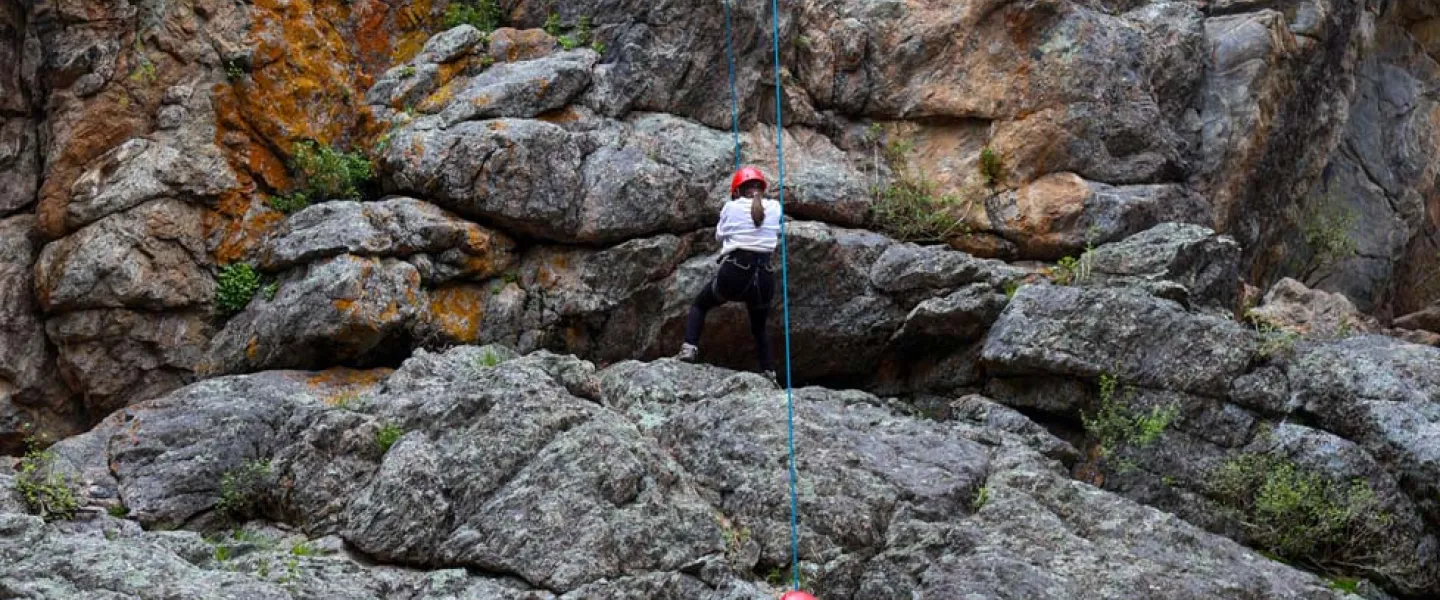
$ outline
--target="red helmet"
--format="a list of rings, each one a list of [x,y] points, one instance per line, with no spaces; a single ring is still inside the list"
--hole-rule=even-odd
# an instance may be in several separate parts
[[[731,196],[735,197],[740,187],[745,183],[751,181],[758,181],[763,185],[762,189],[769,186],[763,174],[758,168],[752,167],[743,167],[735,172],[732,178],[730,189]]]
[[[803,591],[789,591],[781,597],[781,600],[817,600],[814,596]]]

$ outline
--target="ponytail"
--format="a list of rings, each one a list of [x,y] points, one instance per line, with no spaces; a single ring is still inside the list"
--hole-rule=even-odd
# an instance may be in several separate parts
[[[764,207],[761,200],[762,196],[758,195],[752,199],[751,213],[754,223],[757,228],[762,225],[765,215]]]

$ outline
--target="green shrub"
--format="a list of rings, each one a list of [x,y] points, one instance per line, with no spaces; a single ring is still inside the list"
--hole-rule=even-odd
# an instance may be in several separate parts
[[[1295,345],[1301,338],[1300,333],[1275,324],[1252,310],[1246,312],[1245,316],[1255,327],[1259,335],[1256,355],[1265,359],[1269,359],[1288,356],[1292,353]]]
[[[219,273],[216,301],[217,307],[225,314],[237,313],[246,307],[260,286],[260,277],[253,267],[247,263],[233,263],[222,268]]]
[[[292,168],[303,182],[302,186],[305,194],[310,200],[347,199],[358,199],[361,195],[360,189],[374,177],[374,170],[370,159],[359,153],[345,153],[313,141],[297,142],[293,148]]]
[[[383,456],[403,434],[404,430],[393,424],[387,423],[376,433],[376,442]]]
[[[999,158],[990,147],[986,147],[981,150],[979,165],[981,173],[985,179],[986,185],[993,186],[1002,180],[1003,173],[1002,166]]]
[[[955,207],[961,202],[955,195],[936,195],[936,183],[922,179],[900,178],[887,187],[871,209],[876,228],[897,240],[909,242],[942,242],[954,235],[966,233],[967,229],[963,221],[954,214]]]
[[[266,201],[266,204],[273,209],[286,214],[291,214],[299,211],[309,206],[310,202],[309,199],[303,191],[296,191],[288,194],[277,196],[269,196]]]
[[[1060,259],[1054,268],[1050,269],[1049,273],[1053,281],[1060,285],[1078,285],[1088,279],[1093,267],[1093,247],[1087,246],[1078,258],[1071,256],[1067,256]]]
[[[1282,558],[1324,569],[1348,570],[1355,565],[1364,564],[1373,553],[1384,547],[1393,516],[1382,511],[1373,491],[1365,480],[1355,479],[1346,484],[1334,481],[1320,473],[1300,467],[1287,458],[1273,454],[1246,452],[1232,458],[1210,473],[1210,492],[1223,503],[1236,511],[1242,524],[1255,545]]]
[[[1087,432],[1099,442],[1102,455],[1108,457],[1121,448],[1128,447],[1142,448],[1155,442],[1178,414],[1176,406],[1154,407],[1147,413],[1138,413],[1117,396],[1118,378],[1108,374],[1102,374],[1099,379],[1099,406],[1092,414],[1082,414],[1082,422]]]
[[[122,519],[128,516],[129,510],[128,508],[122,505],[112,505],[107,510],[108,514],[113,517],[118,519]]]
[[[315,549],[306,541],[301,541],[292,546],[290,550],[291,555],[296,556],[315,556],[320,553]]]
[[[246,74],[245,67],[238,61],[234,59],[227,59],[224,64],[227,79],[232,82],[242,79]]]
[[[472,3],[459,1],[453,2],[447,6],[444,22],[445,28],[452,28],[464,24],[469,24],[484,33],[493,32],[500,24],[500,12],[496,5],[494,0],[479,0]]]
[[[222,476],[220,487],[220,498],[214,509],[227,519],[236,520],[246,515],[254,506],[271,471],[269,460],[252,460],[244,462],[241,467],[227,471]]]
[[[553,37],[557,37],[560,35],[561,29],[560,17],[558,13],[551,12],[548,16],[542,28],[549,35]]]
[[[30,447],[20,462],[15,484],[29,511],[49,521],[60,519],[73,519],[80,504],[67,476],[54,471],[55,456],[52,451],[39,449],[37,442],[32,439],[27,441]]]
[[[1314,282],[1314,276],[1321,271],[1357,254],[1358,246],[1350,234],[1356,223],[1358,216],[1354,210],[1333,199],[1328,200],[1316,209],[1306,212],[1301,225],[1305,243],[1312,253],[1311,257],[1304,267],[1300,280],[1310,283]]]

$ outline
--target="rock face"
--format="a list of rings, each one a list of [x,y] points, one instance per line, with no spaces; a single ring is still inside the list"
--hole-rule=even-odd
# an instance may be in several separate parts
[[[778,593],[763,574],[789,566],[785,396],[757,376],[672,361],[626,362],[602,370],[570,357],[540,352],[519,358],[504,348],[461,347],[442,354],[419,353],[396,371],[361,377],[284,371],[211,379],[116,413],[90,432],[53,447],[60,470],[85,483],[87,503],[121,503],[130,516],[50,523],[5,509],[0,584],[11,590],[53,590],[57,593],[133,593],[140,581],[174,593],[246,590],[258,597],[323,589],[332,597],[440,597],[463,592],[489,598],[623,597],[642,589],[655,597],[766,598]],[[1262,598],[1339,598],[1323,582],[1168,515],[1068,478],[1059,463],[1043,454],[1067,446],[1018,414],[979,398],[966,399],[962,420],[942,422],[908,416],[868,394],[807,388],[795,393],[801,569],[805,587],[826,598],[1005,594],[1030,589],[1043,598],[1121,598],[1144,592],[1169,597],[1247,593]],[[191,532],[140,531],[139,525],[222,526],[226,517],[266,519],[206,542]],[[285,549],[303,542],[310,550],[283,563]],[[430,571],[374,566],[375,562],[425,565]],[[367,553],[366,567],[348,555],[342,544]]]
[[[773,597],[762,576],[788,562],[780,405],[755,368],[744,310],[732,304],[710,313],[698,368],[660,360],[678,350],[688,305],[716,270],[713,227],[734,164],[760,164],[786,200],[786,304],[769,322],[775,354],[788,347],[800,395],[801,447],[814,448],[802,485],[804,575],[826,597],[1014,595],[1029,597],[1325,597],[1314,577],[1255,558],[1226,537],[1335,577],[1362,577],[1404,598],[1437,595],[1435,479],[1425,435],[1433,408],[1433,312],[1440,219],[1435,200],[1437,10],[1426,4],[1318,0],[1125,3],[795,0],[774,19],[762,4],[507,1],[462,3],[0,3],[0,451],[18,454],[26,438],[89,433],[56,446],[93,481],[89,500],[126,506],[147,527],[210,529],[228,517],[258,517],[397,567],[365,567],[336,554],[277,578],[271,549],[246,550],[244,573],[225,570],[189,537],[142,532],[102,517],[86,525],[44,524],[8,513],[9,551],[48,548],[0,575],[0,588],[18,594],[129,594],[156,580],[181,594],[437,597]],[[1344,523],[1295,522],[1274,495],[1293,487],[1314,492],[1295,501]],[[241,503],[237,486],[253,474],[262,496]],[[343,194],[314,192],[327,174],[346,181]]]

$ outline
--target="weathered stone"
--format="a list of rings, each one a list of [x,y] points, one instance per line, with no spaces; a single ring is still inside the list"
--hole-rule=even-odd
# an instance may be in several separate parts
[[[450,63],[469,51],[482,41],[483,34],[472,25],[463,24],[439,33],[427,40],[419,55],[414,59],[418,62],[437,63]]]
[[[1330,264],[1318,264],[1306,282],[1326,290],[1343,293],[1365,312],[1383,311],[1392,301],[1405,309],[1430,300],[1422,286],[1431,256],[1406,253],[1424,234],[1436,231],[1434,218],[1427,216],[1427,199],[1435,193],[1435,175],[1440,172],[1440,161],[1424,149],[1440,139],[1440,105],[1424,91],[1440,79],[1440,69],[1416,37],[1404,30],[1399,19],[1384,19],[1375,25],[1374,45],[1356,71],[1354,91],[1348,113],[1348,124],[1339,147],[1332,153],[1321,178],[1305,198],[1308,209],[1301,223],[1321,225],[1319,218],[1331,219],[1354,244],[1356,255]],[[1342,223],[1347,212],[1355,221]],[[1416,268],[1404,269],[1407,258]]]
[[[206,305],[214,299],[216,282],[203,268],[210,261],[205,250],[202,209],[177,200],[164,199],[148,203],[134,210],[110,216],[44,248],[36,266],[36,292],[42,308],[49,313],[98,308],[172,309]]]
[[[870,189],[874,182],[869,181],[856,169],[852,167],[848,156],[828,138],[805,127],[787,127],[784,137],[785,165],[785,208],[788,215],[798,219],[822,221],[838,225],[859,227],[865,224],[875,193]],[[760,167],[770,183],[767,196],[778,196],[778,162],[776,158],[774,127],[759,126],[743,137],[745,164]]]
[[[568,242],[613,242],[656,233],[690,231],[718,212],[719,204],[714,198],[729,162],[729,146],[722,134],[670,117],[648,114],[614,125],[597,140],[542,121],[502,119],[481,122],[467,121],[442,130],[434,120],[421,118],[395,134],[385,158],[398,189],[429,199],[462,215],[496,223],[510,231]]]
[[[1182,285],[1180,303],[1218,315],[1232,315],[1238,306],[1239,282],[1238,264],[1241,250],[1233,240],[1200,226],[1176,223],[1164,223],[1114,243],[1101,245],[1089,255],[1090,275],[1083,284],[1110,286],[1120,285],[1136,287],[1154,292],[1167,281]]]
[[[914,307],[907,316],[901,328],[892,336],[891,341],[904,340],[912,342],[938,339],[950,344],[979,339],[996,319],[1007,302],[1006,296],[987,284],[972,284],[946,296],[925,300]]]
[[[506,117],[530,118],[562,108],[578,96],[590,82],[589,72],[598,58],[593,51],[586,49],[560,53],[529,61],[497,64],[468,80],[461,80],[449,84],[459,90],[454,92],[454,98],[439,113],[439,117],[447,128],[466,121]]]
[[[1379,333],[1380,327],[1376,320],[1358,311],[1348,298],[1341,294],[1309,289],[1295,279],[1285,278],[1276,283],[1266,294],[1262,305],[1249,311],[1247,316],[1272,326],[1288,329],[1302,335],[1318,338],[1346,337],[1352,334]]]
[[[270,368],[308,368],[341,364],[372,364],[407,349],[395,341],[403,339],[420,306],[420,275],[413,266],[393,258],[368,258],[346,254],[312,263],[283,275],[273,300],[257,294],[246,310],[230,320],[209,345],[200,371],[206,374],[223,374]]]
[[[506,235],[463,220],[429,203],[409,198],[394,198],[376,202],[327,202],[309,207],[291,216],[272,235],[261,253],[261,266],[266,269],[281,270],[341,254],[384,257],[412,257],[425,283],[436,284],[459,278],[480,280],[499,274],[513,265],[515,243]]]
[[[1231,380],[1246,370],[1256,346],[1253,334],[1232,321],[1186,312],[1177,304],[1130,289],[1089,289],[1044,285],[1021,286],[986,337],[983,356],[988,371],[997,375],[1052,374],[1091,378],[1108,373],[1127,383],[1222,398],[1228,393]]]
[[[1397,328],[1428,331],[1440,334],[1440,305],[1435,305],[1395,319],[1394,324]]]
[[[1117,241],[1165,222],[1209,223],[1209,209],[1203,198],[1177,185],[1115,186],[1086,181],[1073,174],[1057,174],[1044,177],[1015,192],[991,198],[986,204],[991,226],[1001,235],[1015,243],[1024,257],[1051,260],[1078,253],[1089,245]]]
[[[869,275],[870,282],[879,290],[892,294],[906,294],[938,291],[976,283],[984,283],[996,288],[1021,277],[1023,272],[1000,261],[976,258],[964,252],[952,251],[939,247],[928,247],[905,243],[889,246],[875,261]]]
[[[191,382],[213,330],[209,323],[208,312],[187,311],[173,312],[146,312],[123,309],[97,309],[69,312],[46,321],[46,332],[58,351],[57,364],[59,372],[71,389],[84,390],[83,403],[92,420],[128,404],[157,397]]]
[[[501,27],[490,33],[487,50],[490,57],[499,62],[517,62],[538,59],[550,54],[556,50],[556,40],[541,29],[518,29],[507,27]]]
[[[1436,409],[1440,397],[1440,349],[1406,343],[1379,336],[1362,336],[1301,348],[1286,372],[1299,414],[1310,416],[1322,427],[1359,444],[1372,455],[1384,459],[1395,469],[1408,494],[1432,521],[1440,511],[1440,447],[1433,438],[1440,416]]]
[[[0,451],[22,453],[21,440],[31,434],[53,440],[75,433],[74,412],[55,369],[55,350],[48,342],[33,293],[33,263],[40,250],[40,241],[33,216],[23,215],[0,220]],[[27,424],[31,426],[32,432],[24,431]]]
[[[273,585],[284,573],[258,567],[277,553],[263,535],[285,547],[309,537],[319,555],[302,557],[289,571],[290,591],[322,589],[337,597],[447,597],[466,592],[486,598],[629,597],[638,591],[660,598],[707,597],[759,600],[775,591],[754,580],[756,573],[789,565],[785,401],[758,376],[672,361],[622,363],[598,373],[590,363],[542,352],[518,358],[504,349],[463,347],[441,354],[419,353],[397,371],[356,378],[284,371],[211,379],[113,415],[91,432],[55,446],[64,466],[88,483],[87,502],[110,493],[123,499],[133,519],[148,525],[216,526],[224,490],[246,490],[241,514],[279,521],[281,529],[250,523],[246,539],[222,537],[212,543],[229,546],[230,588]],[[827,597],[888,597],[917,590],[942,596],[959,589],[994,595],[1039,577],[1072,598],[1081,587],[1115,599],[1164,581],[1167,597],[1266,588],[1273,597],[1326,597],[1319,581],[1165,514],[1068,479],[1050,457],[1073,458],[1077,452],[1019,414],[974,396],[957,403],[958,420],[943,423],[903,415],[868,394],[805,388],[794,393],[801,567],[815,591]],[[90,543],[87,556],[122,558],[114,573],[150,576],[160,569],[171,586],[196,585],[222,564],[213,550],[189,532],[145,532],[127,524],[118,536],[79,535],[59,525],[7,513],[12,539],[27,547],[26,558],[0,579],[91,590],[90,569],[29,569],[61,560],[51,548]],[[372,443],[382,423],[402,433],[387,450]],[[345,557],[341,540],[367,553],[364,568]],[[458,566],[510,574],[502,580],[464,575]],[[388,560],[429,566],[428,572],[382,566]],[[974,565],[985,577],[958,578],[962,565]],[[155,561],[189,565],[173,572]],[[123,559],[143,547],[149,558]],[[1042,532],[1084,532],[1058,538]],[[121,522],[99,516],[105,529]]]
[[[1284,273],[1284,261],[1294,253],[1280,245],[1282,239],[1295,240],[1301,229],[1295,217],[1302,196],[1318,179],[1339,135],[1343,133],[1355,73],[1357,50],[1367,34],[1370,16],[1358,5],[1342,2],[1323,2],[1314,10],[1292,12],[1267,9],[1214,16],[1204,21],[1208,63],[1199,101],[1200,143],[1193,181],[1213,206],[1214,228],[1235,238],[1245,250],[1241,267],[1253,277],[1267,282]]]
[[[41,164],[36,124],[34,120],[0,114],[0,217],[6,216],[30,205],[36,201],[40,182]],[[0,83],[0,92],[5,88]]]

